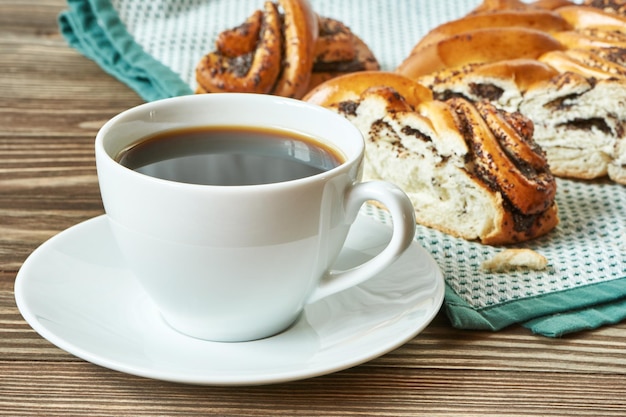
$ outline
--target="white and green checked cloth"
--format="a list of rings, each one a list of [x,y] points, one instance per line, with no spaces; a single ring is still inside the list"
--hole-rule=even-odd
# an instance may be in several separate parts
[[[504,273],[483,273],[481,263],[503,249],[457,239],[418,225],[417,240],[431,253],[442,269],[446,280],[445,310],[453,325],[460,328],[498,330],[517,322],[541,335],[556,336],[617,322],[626,319],[626,187],[609,183],[590,183],[559,179],[557,198],[562,223],[547,236],[520,246],[534,249],[550,260],[547,270]],[[60,29],[70,45],[98,63],[103,69],[128,85],[147,101],[193,93],[195,88],[194,69],[200,58],[212,49],[217,34],[224,29],[236,26],[255,10],[262,7],[263,0],[68,0],[68,9],[59,16]],[[428,30],[441,23],[462,16],[478,4],[480,0],[310,0],[317,13],[343,21],[370,46],[384,69],[393,70]],[[385,212],[366,205],[363,212],[384,222],[390,221]]]

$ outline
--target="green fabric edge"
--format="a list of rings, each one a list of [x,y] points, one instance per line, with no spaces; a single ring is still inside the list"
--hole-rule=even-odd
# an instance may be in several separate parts
[[[520,323],[535,333],[550,337],[557,337],[567,333],[596,328],[606,324],[613,324],[626,318],[626,277],[609,281],[542,295],[526,299],[515,300],[485,308],[475,308],[471,306],[455,293],[453,289],[446,285],[446,300],[444,307],[448,317],[454,327],[464,329],[487,330],[496,331],[515,323]]]
[[[68,0],[69,9],[59,14],[58,21],[60,32],[70,46],[98,64],[102,69],[127,85],[146,101],[152,101],[160,99],[183,95],[193,94],[192,90],[180,77],[169,68],[145,52],[127,31],[116,11],[108,0]]]
[[[594,329],[609,324],[614,324],[626,319],[626,300],[621,300],[614,302],[601,305],[582,310],[570,311],[549,316],[541,317],[522,324],[525,328],[530,329],[533,333],[551,337],[559,337],[569,333]]]

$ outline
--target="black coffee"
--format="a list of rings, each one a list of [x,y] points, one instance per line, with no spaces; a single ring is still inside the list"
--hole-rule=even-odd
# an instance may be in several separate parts
[[[287,181],[310,176],[329,170],[341,164],[343,159],[339,152],[319,142],[313,138],[281,130],[227,126],[194,128],[169,131],[145,138],[119,153],[116,159],[119,163],[138,172],[158,178],[180,182],[197,184],[231,186],[252,185]]]

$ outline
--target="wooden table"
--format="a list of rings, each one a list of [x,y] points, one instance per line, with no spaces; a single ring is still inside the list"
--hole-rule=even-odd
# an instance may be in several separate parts
[[[519,326],[496,333],[454,330],[441,313],[425,331],[399,349],[370,362],[338,373],[303,381],[266,386],[235,388],[190,386],[140,378],[105,369],[83,361],[55,347],[32,330],[17,311],[13,290],[15,275],[26,257],[46,239],[81,221],[103,213],[94,164],[93,140],[99,126],[118,112],[143,102],[136,94],[69,47],[57,32],[56,15],[66,6],[64,0],[0,1],[0,415],[74,415],[97,416],[146,415],[381,415],[392,416],[531,415],[626,416],[626,323],[556,339],[535,336]]]

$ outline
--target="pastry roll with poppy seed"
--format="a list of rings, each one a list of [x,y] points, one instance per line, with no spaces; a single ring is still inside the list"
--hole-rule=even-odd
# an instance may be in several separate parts
[[[300,98],[313,87],[330,78],[349,72],[379,69],[379,64],[369,47],[344,24],[334,19],[317,15],[307,0],[278,0],[277,2],[265,1],[263,10],[256,10],[242,25],[220,32],[215,44],[215,50],[202,57],[196,67],[197,93],[226,92],[240,92],[270,94],[288,97]]]
[[[572,51],[545,54],[538,60],[509,60],[483,64],[473,64],[420,77],[419,81],[430,88],[436,98],[463,97],[470,100],[487,100],[500,109],[510,112],[520,112],[534,122],[534,141],[545,151],[553,175],[581,179],[593,179],[607,176],[615,182],[626,184],[626,114],[623,107],[626,102],[626,78],[616,73],[611,74],[599,67],[592,68],[587,60],[588,71],[583,75],[581,70],[564,70],[565,65],[574,66]],[[592,71],[596,72],[595,76],[588,75]]]
[[[463,97],[469,100],[487,100],[500,109],[510,112],[520,112],[533,121],[535,127],[534,140],[545,152],[552,172],[555,176],[588,180],[607,176],[617,183],[626,184],[626,38],[626,17],[616,8],[611,12],[592,7],[564,3],[548,10],[538,11],[536,7],[548,5],[545,1],[522,5],[518,0],[503,1],[485,1],[479,11],[435,29],[416,45],[411,55],[397,68],[397,72],[430,88],[437,99]],[[473,49],[449,47],[463,43],[473,45]],[[542,26],[537,31],[537,23],[529,16],[541,17]],[[521,42],[523,35],[532,37],[536,43]],[[437,59],[428,60],[428,52],[437,53]],[[502,47],[489,49],[491,43]],[[485,49],[490,53],[473,53]],[[512,27],[502,27],[507,21]],[[449,28],[456,29],[453,36]]]
[[[365,179],[383,179],[399,185],[412,200],[419,223],[468,240],[476,240],[486,244],[506,244],[524,241],[546,234],[558,224],[558,212],[555,200],[556,184],[541,149],[533,142],[533,123],[520,114],[501,111],[487,101],[474,103],[462,98],[455,97],[445,101],[434,100],[425,87],[398,74],[382,72],[361,72],[339,77],[321,84],[303,99],[327,107],[343,115],[360,129],[366,141]]]

